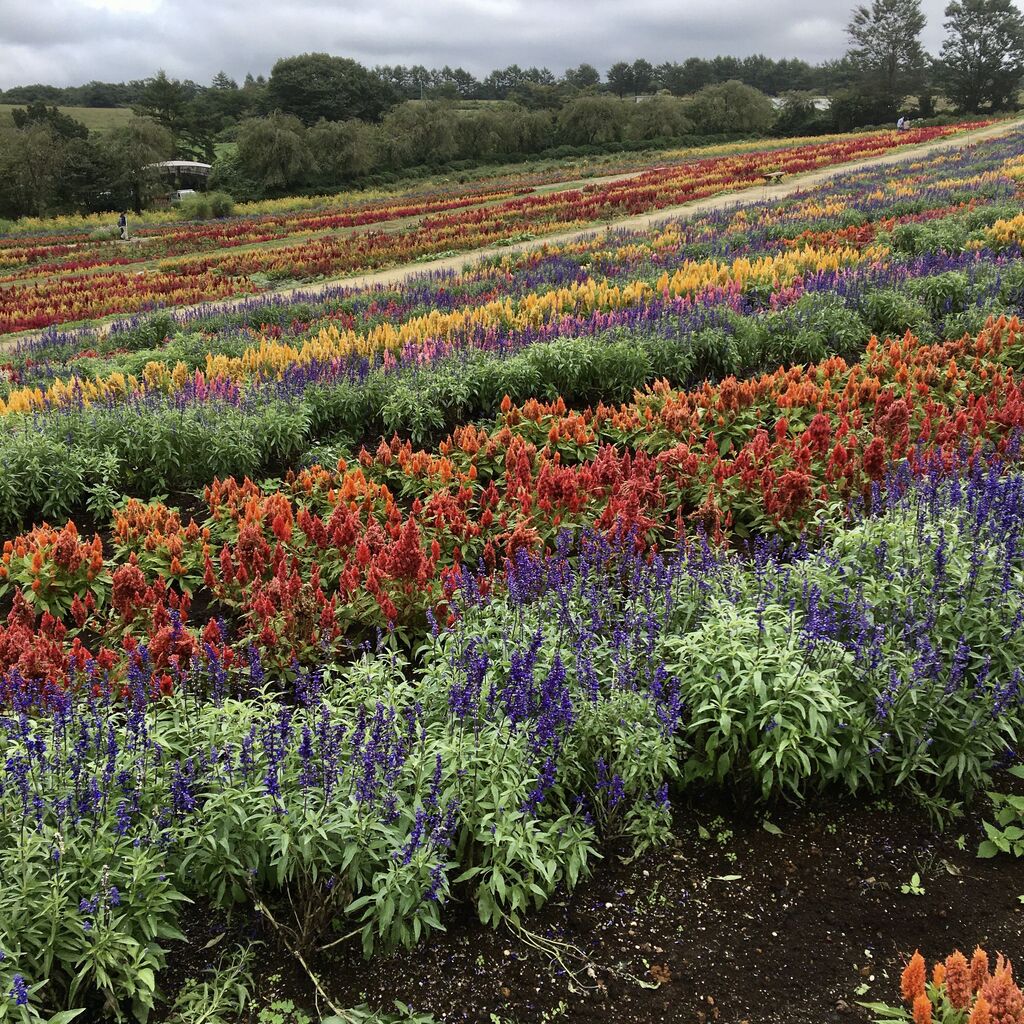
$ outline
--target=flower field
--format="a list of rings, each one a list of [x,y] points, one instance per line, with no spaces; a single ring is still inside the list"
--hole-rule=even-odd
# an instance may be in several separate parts
[[[793,174],[877,155],[896,147],[918,144],[985,125],[980,122],[941,128],[923,128],[904,133],[884,132],[737,153],[648,170],[622,181],[598,182],[578,188],[535,193],[533,182],[465,189],[462,194],[419,195],[353,203],[348,209],[299,210],[234,217],[215,224],[166,225],[141,228],[133,254],[119,243],[93,240],[87,232],[0,235],[0,334],[156,308],[180,306],[263,290],[271,282],[312,280],[374,270],[440,254],[481,248],[512,238],[550,234],[612,218],[648,212],[760,183],[767,168]],[[373,229],[391,223],[397,230]]]
[[[579,900],[618,864],[643,864],[644,892],[689,827],[714,847],[679,885],[739,884],[724,824],[704,826],[703,804],[720,805],[767,837],[806,833],[829,800],[927,813],[962,839],[957,852],[922,859],[904,893],[883,891],[887,907],[973,872],[974,850],[1024,886],[1019,752],[1024,735],[1024,383],[1024,133],[847,174],[785,198],[486,259],[458,274],[426,275],[395,288],[336,289],[126,318],[107,333],[50,330],[5,352],[0,370],[0,873],[0,981],[15,1021],[175,1018],[188,996],[175,960],[202,949],[209,921],[223,921],[224,949],[253,938],[277,947],[340,1020],[384,1019],[379,990],[417,1004],[403,1019],[547,1021],[555,1004],[496,983],[478,1017],[417,990],[403,968],[424,950],[486,949],[490,931],[548,957],[548,987],[578,1019],[617,1019],[613,984],[638,1001],[622,1020],[655,1020],[682,999],[705,999],[713,972],[673,982],[666,936],[602,964],[578,932],[530,930],[538,917]],[[457,198],[390,238],[407,255],[461,236],[589,224],[613,211],[651,210],[752,181],[771,157],[746,153],[574,193]],[[877,923],[860,933],[855,912],[840,956],[869,954],[888,988],[863,972],[816,991],[864,1021],[885,1010],[912,951]],[[970,983],[956,958],[903,992],[914,1013],[1013,1004],[1015,985],[1003,960]],[[343,272],[351,235],[299,246],[190,257],[197,279],[231,283],[270,253],[297,277]],[[930,952],[1015,933],[1021,957],[1019,916],[967,935],[968,910],[943,904],[944,931],[917,940]],[[831,143],[785,150],[794,170],[884,150],[893,142],[862,136],[856,155]],[[750,1020],[812,1021],[820,1006],[778,1002]],[[751,1016],[735,990],[701,1004]],[[351,991],[374,1004],[363,1018],[334,1004]],[[698,909],[680,898],[671,911],[681,933]],[[358,267],[391,260],[367,241]],[[60,265],[59,241],[32,266]]]

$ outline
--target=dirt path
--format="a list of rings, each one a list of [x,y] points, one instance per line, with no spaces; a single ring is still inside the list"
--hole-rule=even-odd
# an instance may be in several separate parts
[[[1024,119],[1015,119],[921,145],[896,149],[884,155],[835,165],[793,176],[778,184],[752,187],[736,192],[725,192],[676,206],[662,208],[645,214],[598,223],[525,241],[473,250],[458,254],[356,275],[272,289],[248,296],[174,308],[170,312],[181,313],[214,306],[220,309],[232,309],[257,299],[285,298],[298,294],[313,297],[340,286],[356,289],[367,287],[395,285],[426,274],[449,271],[460,271],[466,266],[493,256],[528,251],[545,246],[575,242],[602,232],[643,229],[676,218],[784,197],[847,173],[893,165],[945,151],[958,149],[1024,128]],[[0,351],[39,336],[40,331],[0,339]],[[98,334],[105,334],[112,323],[125,317],[121,314],[88,328]],[[602,180],[626,180],[644,171],[607,176]],[[579,183],[559,184],[558,188],[579,187]]]

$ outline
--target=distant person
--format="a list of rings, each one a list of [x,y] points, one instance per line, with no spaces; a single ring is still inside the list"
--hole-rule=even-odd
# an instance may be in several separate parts
[[[907,122],[905,117],[901,115],[898,119],[896,124],[897,130],[901,132],[905,130],[907,126]]]
[[[122,211],[120,214],[117,222],[121,240],[128,240],[127,218],[126,213]]]

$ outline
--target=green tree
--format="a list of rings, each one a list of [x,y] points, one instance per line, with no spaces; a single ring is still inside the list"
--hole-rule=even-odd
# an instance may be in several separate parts
[[[296,116],[276,112],[266,117],[250,119],[240,126],[237,143],[237,163],[242,175],[252,179],[266,192],[283,192],[306,181],[315,170],[315,164],[308,144],[306,127]]]
[[[774,134],[781,137],[787,137],[817,134],[826,131],[830,120],[824,112],[819,111],[815,108],[813,93],[792,91],[784,95],[782,106],[777,110],[774,128]]]
[[[131,100],[129,87],[122,83],[107,83],[93,80],[80,88],[80,105],[99,108],[110,108],[129,105]]]
[[[606,77],[609,91],[621,98],[630,93],[634,92],[635,81],[634,77],[633,66],[623,61],[618,61],[609,68]]]
[[[86,126],[72,117],[63,113],[55,106],[48,106],[40,100],[29,104],[25,109],[15,109],[11,112],[12,120],[17,128],[22,129],[36,123],[48,124],[57,136],[64,140],[87,138],[89,133]]]
[[[381,127],[391,165],[397,167],[444,164],[455,158],[458,151],[458,138],[453,103],[446,101],[409,101],[396,107],[385,116]]]
[[[267,84],[266,101],[270,109],[295,116],[308,126],[319,120],[342,121],[349,119],[376,120],[393,104],[393,92],[381,78],[354,60],[321,53],[309,53],[276,61]]]
[[[307,131],[308,146],[313,160],[318,168],[319,180],[323,185],[333,185],[359,178],[374,171],[379,164],[381,143],[380,128],[357,119],[351,119],[344,122],[321,121]]]
[[[217,156],[213,164],[207,183],[209,189],[226,192],[239,201],[250,201],[264,198],[265,191],[261,184],[255,180],[242,166],[235,148]]]
[[[114,174],[108,154],[104,149],[101,141],[93,141],[89,139],[74,138],[66,141],[62,171],[57,188],[57,207],[62,211],[99,212],[111,209],[111,196],[104,194],[110,191],[109,184]]]
[[[594,66],[588,63],[583,63],[576,67],[567,69],[563,77],[563,81],[567,86],[581,91],[594,88],[600,84],[601,78],[600,74]]]
[[[953,0],[945,9],[947,37],[944,42],[937,71],[945,95],[962,111],[998,110],[1013,106],[1024,74],[1024,17],[1011,0]]]
[[[926,57],[919,38],[925,24],[925,17],[921,9],[921,0],[872,0],[871,4],[862,4],[854,8],[847,31],[852,44],[847,56],[860,75],[862,90],[878,95],[886,105],[890,114],[895,113],[907,95],[917,91],[922,82],[926,65]]]
[[[110,169],[111,206],[130,207],[140,214],[162,187],[159,172],[153,165],[170,158],[174,152],[174,139],[167,129],[145,118],[136,117],[126,124],[111,131],[103,137],[102,143]]]
[[[773,124],[776,116],[774,108],[770,100],[757,90],[738,81],[729,81],[721,84],[706,86],[689,100],[686,110],[687,115],[694,124],[697,132],[704,134],[757,134],[767,132]]]
[[[44,216],[53,211],[59,182],[66,162],[66,141],[46,119],[29,122],[11,132],[0,148],[0,176],[7,182],[12,203],[18,216],[25,215]]]
[[[433,94],[438,97],[445,96],[452,99],[457,98],[465,99],[473,97],[480,90],[480,84],[474,76],[462,68],[455,68],[445,65],[441,70],[432,72]]]
[[[564,144],[582,146],[601,145],[622,140],[628,109],[620,100],[607,96],[581,95],[565,104],[557,116],[558,137]]]
[[[214,130],[219,131],[240,120],[248,113],[254,112],[255,108],[251,95],[239,87],[235,81],[221,71],[213,79],[209,88],[203,89],[195,104],[209,119]]]
[[[675,97],[664,95],[657,95],[637,103],[630,108],[626,130],[627,138],[639,141],[650,141],[658,139],[674,139],[692,132],[694,125],[687,115],[687,108],[685,102]]]
[[[133,107],[136,116],[148,118],[167,130],[174,141],[176,153],[184,157],[194,157],[208,161],[212,160],[214,153],[213,137],[219,125],[213,123],[201,89],[193,82],[169,78],[162,69],[156,75],[144,82],[140,97]]]
[[[520,152],[518,133],[516,129],[516,113],[521,113],[520,108],[502,109],[490,107],[466,112],[456,120],[455,125],[459,158],[474,161],[491,161]]]
[[[565,92],[563,86],[556,84],[542,84],[527,80],[514,90],[509,98],[523,107],[530,110],[558,110],[565,101]]]
[[[631,65],[633,95],[638,95],[650,92],[655,82],[655,68],[650,62],[643,58],[639,58]]]

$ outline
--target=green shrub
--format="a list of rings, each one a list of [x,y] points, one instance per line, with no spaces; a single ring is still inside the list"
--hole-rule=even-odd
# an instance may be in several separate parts
[[[234,200],[230,195],[222,191],[214,191],[206,193],[206,197],[209,204],[212,217],[217,218],[224,218],[232,215],[234,211]]]
[[[868,293],[862,300],[860,312],[870,330],[880,339],[901,337],[909,330],[923,340],[928,340],[933,336],[932,319],[927,308],[907,295],[892,289]]]
[[[808,786],[819,787],[838,777],[846,740],[838,726],[849,719],[855,702],[843,692],[843,674],[839,668],[851,659],[839,649],[823,644],[811,654],[801,642],[790,613],[776,605],[759,614],[753,609],[741,611],[724,601],[714,604],[703,626],[679,638],[669,638],[666,671],[682,680],[682,694],[691,713],[683,734],[689,752],[682,769],[686,781],[726,782],[734,792],[765,797],[780,791],[799,797]]]
[[[970,283],[966,271],[957,271],[928,276],[908,282],[906,286],[906,294],[918,301],[928,312],[932,318],[937,319],[956,313],[963,312],[967,307]]]
[[[229,216],[234,212],[234,200],[226,192],[218,191],[199,193],[184,197],[178,207],[178,211],[182,219],[190,221],[197,220],[219,219]]]

